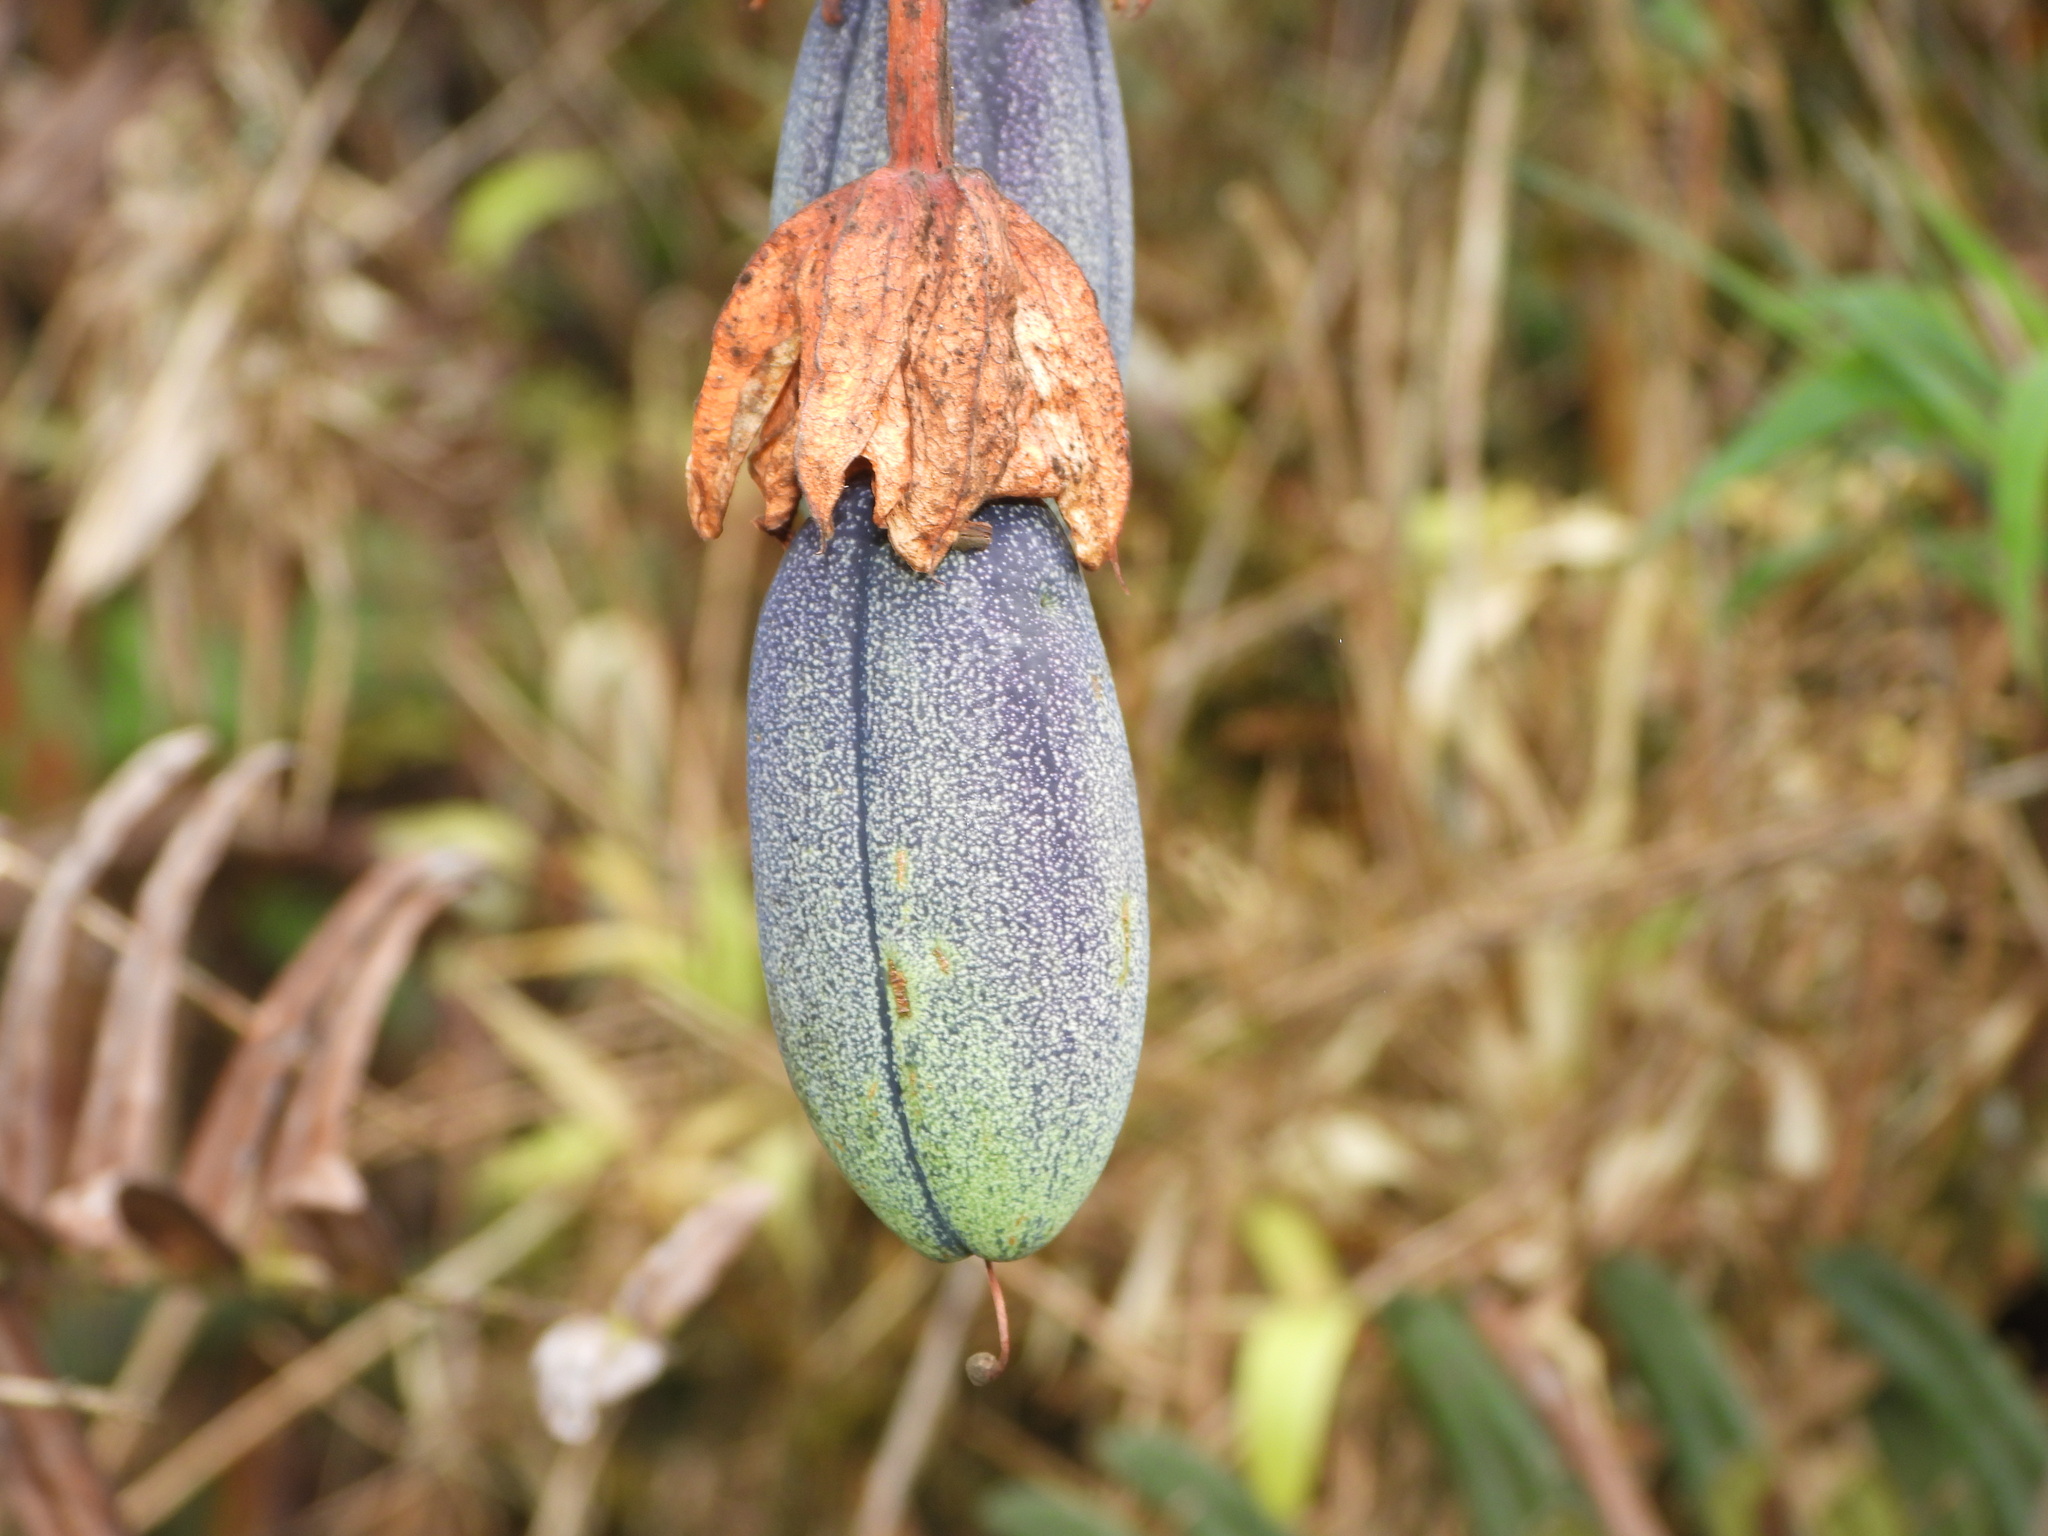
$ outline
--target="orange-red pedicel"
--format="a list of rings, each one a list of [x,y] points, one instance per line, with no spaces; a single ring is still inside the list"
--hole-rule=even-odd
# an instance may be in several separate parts
[[[698,400],[688,474],[689,514],[702,536],[716,537],[742,460],[766,496],[765,530],[787,531],[802,491],[828,534],[841,489],[864,470],[873,476],[876,521],[912,568],[932,572],[980,506],[995,498],[1055,498],[1083,565],[1112,560],[1129,493],[1128,445],[1120,378],[1093,292],[1064,247],[975,169],[955,166],[944,0],[891,0],[887,94],[890,164],[811,203],[780,226],[742,272],[713,330],[711,363]]]

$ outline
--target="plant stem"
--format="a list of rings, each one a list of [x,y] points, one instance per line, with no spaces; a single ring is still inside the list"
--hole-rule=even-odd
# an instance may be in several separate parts
[[[953,165],[953,114],[945,0],[891,0],[888,35],[887,117],[891,168],[938,172]]]

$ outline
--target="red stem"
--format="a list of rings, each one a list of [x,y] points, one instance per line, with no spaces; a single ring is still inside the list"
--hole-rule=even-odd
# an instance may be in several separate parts
[[[887,119],[892,168],[937,172],[953,165],[953,112],[945,0],[891,0],[888,36]]]
[[[999,1350],[996,1369],[998,1375],[1007,1368],[1011,1353],[1010,1329],[1004,1293],[997,1277],[995,1264],[989,1261],[986,1265],[987,1279],[993,1303],[998,1329]]]

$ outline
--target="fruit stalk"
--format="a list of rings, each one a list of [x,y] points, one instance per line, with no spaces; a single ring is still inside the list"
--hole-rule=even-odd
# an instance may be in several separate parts
[[[986,1262],[985,1267],[987,1281],[998,1329],[998,1353],[978,1352],[965,1361],[965,1371],[971,1383],[977,1386],[986,1386],[1001,1376],[1009,1364],[1011,1349],[1010,1330],[1005,1297],[993,1262]]]
[[[954,130],[946,0],[890,0],[887,108],[890,165],[895,168],[935,172],[952,167]]]

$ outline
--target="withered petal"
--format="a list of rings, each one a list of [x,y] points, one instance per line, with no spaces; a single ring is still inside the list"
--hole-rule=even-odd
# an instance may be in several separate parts
[[[807,255],[838,223],[845,200],[835,195],[811,204],[776,230],[741,272],[712,330],[710,365],[697,402],[686,478],[688,507],[693,524],[704,537],[717,536],[739,467],[752,451],[799,358],[800,329],[794,281]]]
[[[902,519],[913,472],[913,447],[912,424],[904,374],[899,369],[888,381],[866,449],[874,480],[874,523],[889,528]]]
[[[953,179],[951,193],[939,201],[941,231],[932,302],[921,331],[913,334],[905,369],[913,451],[908,498],[901,514],[887,519],[892,544],[912,567],[929,572],[947,553],[959,528],[996,492],[998,479],[1015,449],[1020,414],[1029,404],[1028,385],[1017,356],[1014,329],[1016,274],[1010,251],[1004,200],[982,172],[961,170]]]
[[[804,338],[796,448],[797,478],[814,511],[822,515],[835,504],[849,466],[866,452],[884,390],[900,367],[917,308],[929,283],[934,235],[929,181],[922,173],[884,169],[851,184],[848,211],[816,263],[807,265],[798,300]]]
[[[717,534],[739,461],[747,458],[767,503],[760,525],[774,533],[790,526],[801,492],[828,531],[839,494],[855,461],[865,459],[875,478],[875,519],[913,569],[933,571],[982,504],[1003,496],[1055,498],[1073,536],[1077,556],[1091,567],[1113,557],[1129,490],[1128,450],[1120,378],[1093,292],[1063,246],[976,171],[884,168],[812,204],[783,225],[748,266],[714,329],[714,361],[699,403],[689,475],[691,514],[701,533]]]
[[[1092,290],[1062,245],[1014,205],[1009,205],[1009,238],[1017,275],[1016,346],[1034,398],[1034,409],[1021,435],[1014,470],[1003,477],[1002,494],[1055,495],[1082,563],[1092,568],[1113,557],[1129,495],[1128,437],[1120,381],[1109,339]],[[1051,478],[1060,482],[1056,492],[1040,489]]]
[[[789,528],[798,504],[799,492],[795,475],[795,430],[798,394],[796,370],[792,370],[785,380],[783,389],[763,426],[759,445],[750,459],[750,473],[763,494],[765,507],[757,523],[765,532],[780,533]]]

